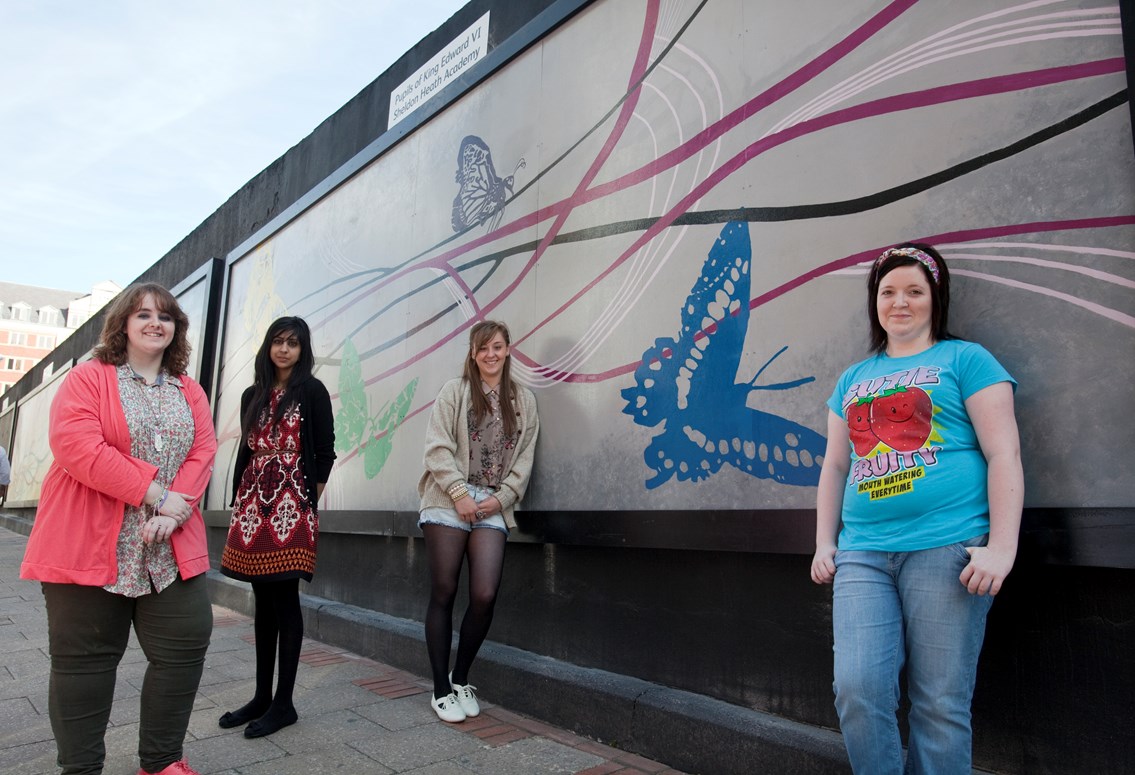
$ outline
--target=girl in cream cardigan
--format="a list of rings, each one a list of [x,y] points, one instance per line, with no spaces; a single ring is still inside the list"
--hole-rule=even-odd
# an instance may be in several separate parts
[[[484,321],[472,326],[463,376],[444,385],[435,402],[426,435],[424,459],[426,471],[419,483],[420,517],[431,575],[431,592],[425,620],[426,643],[435,685],[431,705],[443,721],[459,722],[479,714],[480,708],[467,675],[491,624],[509,531],[517,526],[512,511],[524,494],[529,480],[539,426],[535,399],[531,391],[511,380],[508,327],[497,321]],[[451,673],[449,669],[453,610],[461,568],[467,555],[469,560],[469,605],[462,620],[458,650]]]

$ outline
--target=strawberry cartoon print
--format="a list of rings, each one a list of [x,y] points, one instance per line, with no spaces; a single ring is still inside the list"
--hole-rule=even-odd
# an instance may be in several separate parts
[[[879,437],[872,431],[871,424],[870,408],[872,401],[871,397],[855,401],[847,410],[847,421],[850,439],[857,456],[862,458],[868,456],[880,442]]]
[[[857,455],[862,458],[870,454],[880,442],[896,451],[913,452],[923,447],[931,435],[932,429],[933,402],[928,393],[921,388],[912,386],[899,386],[884,391],[877,395],[860,399],[847,408],[847,419],[850,440]]]

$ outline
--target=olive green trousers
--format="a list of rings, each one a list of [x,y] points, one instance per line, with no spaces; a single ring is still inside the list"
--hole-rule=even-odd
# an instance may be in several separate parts
[[[138,753],[142,769],[154,774],[182,757],[182,747],[203,668],[212,628],[212,614],[204,574],[185,581],[179,578],[161,592],[133,598],[115,594],[98,587],[70,584],[42,583],[47,608],[51,665],[49,688],[49,715],[58,750],[58,762],[63,775],[101,775],[105,756],[104,738],[113,705],[118,666],[125,652],[132,627],[147,661],[141,684]]]

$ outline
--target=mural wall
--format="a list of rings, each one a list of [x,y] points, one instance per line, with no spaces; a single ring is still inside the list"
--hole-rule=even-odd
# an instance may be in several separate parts
[[[210,286],[208,277],[203,277],[187,284],[184,288],[174,289],[174,294],[190,322],[187,332],[187,337],[191,350],[191,357],[187,369],[187,375],[200,382],[202,373],[208,371],[211,364],[203,362],[204,354],[205,324],[207,318]]]
[[[313,328],[319,375],[334,395],[340,457],[325,496],[324,509],[416,509],[423,431],[436,392],[460,371],[470,325],[487,316],[511,326],[517,377],[537,393],[543,428],[528,508],[578,510],[811,508],[824,447],[825,403],[842,368],[866,354],[864,271],[883,247],[914,238],[941,246],[955,279],[951,328],[990,347],[1018,380],[1029,506],[1130,507],[1134,486],[1109,459],[1135,442],[1135,425],[1114,422],[1102,408],[1132,396],[1135,342],[1135,174],[1118,5],[1111,2],[894,2],[624,0],[593,3],[249,252],[230,256],[216,399],[221,471],[232,470],[240,392],[251,382],[251,357],[270,319],[285,313],[305,316]],[[225,477],[215,477],[208,506],[223,509]]]
[[[20,401],[16,409],[17,419],[9,451],[12,466],[12,476],[6,501],[9,505],[25,503],[32,504],[38,501],[42,483],[54,459],[46,430],[49,426],[51,404],[68,369],[64,369],[52,376],[35,391]]]
[[[39,386],[18,402],[16,408],[0,415],[0,441],[11,434],[12,481],[6,503],[11,506],[34,506],[39,500],[42,483],[48,472],[54,459],[48,436],[51,405],[66,373],[73,364],[69,361]],[[198,380],[201,373],[210,368],[204,344],[209,302],[211,276],[206,272],[199,271],[172,290],[189,321],[187,336],[192,351],[187,373]],[[80,361],[92,357],[89,350]]]
[[[1117,412],[1135,397],[1135,163],[1119,6],[1112,0],[952,1],[597,0],[468,6],[445,27],[461,35],[488,9],[487,55],[335,172],[322,171],[366,144],[354,136],[364,114],[378,121],[397,84],[454,48],[435,34],[281,161],[235,196],[163,262],[189,318],[197,375],[210,386],[221,444],[206,507],[214,561],[224,541],[240,392],[252,381],[251,357],[273,317],[297,313],[312,323],[318,375],[333,393],[339,459],[324,496],[319,569],[310,593],[399,619],[419,618],[429,579],[413,519],[426,420],[441,384],[461,373],[469,326],[488,316],[512,326],[516,377],[536,392],[543,426],[527,510],[511,548],[493,640],[535,654],[673,687],[826,729],[837,725],[831,698],[830,592],[806,576],[816,484],[825,446],[826,402],[842,369],[866,355],[865,273],[882,248],[914,238],[939,245],[954,277],[951,329],[986,345],[1016,377],[1029,510],[1018,564],[990,617],[974,704],[977,761],[997,771],[1129,771],[1131,722],[1130,529],[1135,487],[1119,457],[1135,443],[1135,425]],[[73,339],[47,384],[30,389],[0,417],[0,443],[10,438],[15,476],[6,507],[33,507],[51,458],[45,431],[51,397],[80,346]],[[423,650],[380,655],[388,663],[419,671]],[[249,238],[261,212],[274,219]]]

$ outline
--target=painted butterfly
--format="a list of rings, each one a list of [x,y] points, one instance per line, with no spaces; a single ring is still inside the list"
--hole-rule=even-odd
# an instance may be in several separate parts
[[[643,454],[646,464],[657,473],[645,483],[652,490],[675,476],[680,481],[706,479],[727,463],[758,478],[768,478],[788,485],[816,486],[825,448],[824,436],[786,418],[747,407],[748,394],[757,389],[783,389],[812,381],[812,377],[787,385],[756,388],[752,383],[735,383],[749,322],[751,246],[747,223],[727,223],[710,251],[682,310],[682,325],[678,339],[660,338],[645,353],[635,373],[636,385],[620,392],[627,403],[623,410],[638,424],[651,427],[665,423],[665,430],[654,438]]]
[[[502,179],[496,173],[489,147],[480,137],[469,135],[462,140],[459,148],[455,180],[459,185],[459,190],[453,202],[451,219],[453,230],[458,232],[473,226],[488,223],[488,230],[495,229],[503,216],[505,199],[512,193],[515,171],[527,166],[523,158],[517,163],[514,174]]]

